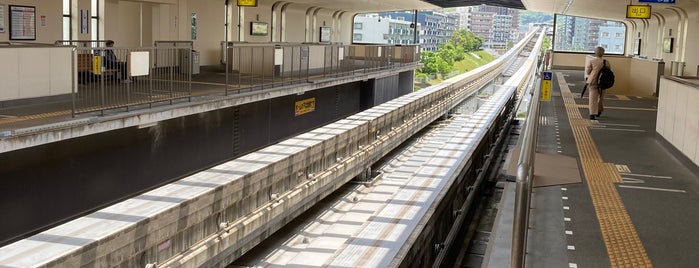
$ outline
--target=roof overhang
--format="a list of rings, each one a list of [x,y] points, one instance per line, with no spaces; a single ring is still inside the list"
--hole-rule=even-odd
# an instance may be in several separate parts
[[[521,0],[425,0],[425,1],[440,7],[445,8],[450,7],[471,6],[485,4],[484,5],[505,7],[519,9],[525,9],[525,5],[523,4]]]

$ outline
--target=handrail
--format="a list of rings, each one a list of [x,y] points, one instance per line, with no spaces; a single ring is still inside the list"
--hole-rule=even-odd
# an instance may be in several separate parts
[[[526,254],[525,255],[527,233],[529,218],[529,210],[531,198],[532,185],[532,181],[534,174],[534,162],[536,150],[538,127],[540,87],[540,79],[538,79],[538,83],[532,88],[530,106],[526,121],[522,143],[522,147],[520,152],[517,170],[516,184],[515,205],[513,225],[512,246],[511,250],[510,263],[511,268],[518,267],[516,268],[524,267]],[[537,42],[532,53],[538,53],[543,39],[543,34]]]

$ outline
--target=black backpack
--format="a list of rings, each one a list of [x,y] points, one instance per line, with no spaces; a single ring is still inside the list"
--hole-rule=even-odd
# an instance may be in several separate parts
[[[606,60],[603,61],[603,66],[600,70],[598,76],[597,83],[599,88],[603,90],[606,89],[610,88],[614,85],[615,79],[615,77],[613,71],[608,67],[607,66]]]

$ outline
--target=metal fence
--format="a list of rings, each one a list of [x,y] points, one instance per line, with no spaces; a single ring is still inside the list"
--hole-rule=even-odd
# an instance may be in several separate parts
[[[226,95],[282,86],[315,82],[405,66],[415,66],[419,64],[419,47],[415,45],[400,46],[384,45],[300,44],[265,44],[229,43],[224,68],[225,78],[219,73],[203,73],[197,76],[199,87],[209,87],[196,94],[221,93]],[[139,107],[151,107],[153,103],[173,102],[174,100],[192,97],[192,75],[197,73],[191,63],[194,55],[190,45],[159,45],[147,48],[141,47],[135,48],[97,47],[88,45],[103,44],[106,40],[71,41],[63,39],[61,45],[76,45],[73,57],[75,84],[73,88],[73,114],[125,108],[127,110]]]
[[[415,45],[402,46],[382,45],[370,45],[314,44],[264,44],[230,43],[227,47],[226,59],[220,60],[226,64],[226,94],[250,91],[271,87],[318,81],[323,79],[347,76],[410,65],[417,65],[419,61],[419,47]]]
[[[131,107],[144,106],[151,107],[153,103],[167,102],[171,105],[173,100],[192,97],[191,80],[191,65],[182,64],[181,57],[186,53],[191,53],[191,49],[170,47],[166,48],[145,47],[131,48],[96,47],[84,48],[79,47],[74,50],[73,60],[76,80],[73,89],[73,113],[81,113],[98,111],[103,112],[110,109],[124,108],[128,111]]]

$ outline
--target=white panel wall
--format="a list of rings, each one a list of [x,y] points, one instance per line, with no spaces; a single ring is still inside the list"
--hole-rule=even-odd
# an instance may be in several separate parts
[[[46,64],[46,59],[49,59],[50,49],[44,48],[26,48],[22,49],[18,49],[19,55],[19,74],[20,98],[26,98],[50,95],[50,82],[49,78],[50,74],[50,64]]]
[[[656,131],[675,147],[696,164],[699,165],[699,143],[696,142],[699,138],[699,105],[689,105],[699,103],[699,88],[679,83],[662,77],[657,118]]]
[[[19,64],[19,56],[18,49],[0,48],[0,59],[3,59],[0,62],[0,81],[2,81],[2,87],[0,87],[0,101],[3,100],[17,99],[20,95],[19,92],[19,80],[16,78],[19,77],[19,70],[17,67]]]
[[[699,157],[697,157],[697,149],[699,149],[699,142],[696,140],[699,139],[699,105],[689,103],[689,100],[699,101],[699,88],[694,90],[689,90],[688,93],[687,100],[688,104],[686,108],[687,110],[685,123],[684,141],[684,145],[682,151],[691,159],[693,159],[695,163],[699,163]]]
[[[50,62],[51,62],[49,71],[51,76],[50,83],[49,95],[58,95],[71,93],[72,89],[71,87],[72,71],[73,68],[66,68],[66,66],[71,66],[72,49],[59,47],[55,48],[50,48],[51,51],[50,56]]]
[[[0,56],[3,60],[0,63],[0,80],[3,84],[0,88],[0,101],[5,100],[10,100],[22,98],[29,98],[65,94],[71,92],[71,68],[66,68],[66,66],[71,66],[71,48],[65,47],[46,47],[44,48],[0,48]]]
[[[653,96],[656,92],[656,87],[660,78],[656,75],[659,68],[659,62],[645,59],[631,58],[630,63],[629,70],[631,74],[647,74],[645,75],[633,75],[629,80],[629,87],[628,94],[639,96]]]

